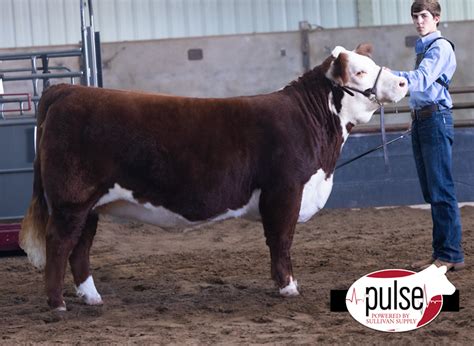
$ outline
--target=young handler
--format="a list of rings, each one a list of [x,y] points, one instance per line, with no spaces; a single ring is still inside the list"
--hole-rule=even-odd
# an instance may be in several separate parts
[[[433,252],[430,258],[421,260],[412,264],[412,269],[422,269],[434,263],[438,267],[444,265],[450,270],[459,270],[464,268],[464,255],[461,244],[462,232],[461,223],[452,174],[452,155],[453,133],[452,101],[448,88],[456,67],[456,61],[453,44],[448,40],[442,37],[437,28],[440,22],[441,8],[437,0],[415,0],[411,7],[411,14],[413,22],[420,37],[416,42],[415,51],[417,56],[415,70],[407,72],[399,71],[391,71],[396,75],[405,77],[409,84],[410,99],[409,103],[412,110],[412,146],[419,180],[425,201],[430,204],[433,224]]]

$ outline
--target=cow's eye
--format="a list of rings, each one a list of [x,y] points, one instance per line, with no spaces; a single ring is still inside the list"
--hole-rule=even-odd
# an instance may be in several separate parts
[[[361,77],[362,77],[367,73],[364,71],[360,71],[356,73],[356,76]]]

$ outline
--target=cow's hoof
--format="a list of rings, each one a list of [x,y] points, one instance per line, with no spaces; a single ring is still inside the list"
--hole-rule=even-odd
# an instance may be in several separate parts
[[[284,288],[280,288],[279,292],[281,296],[286,297],[291,297],[298,296],[299,294],[297,287],[297,283],[296,279],[294,282],[291,278],[290,280],[290,283],[285,287]]]
[[[66,305],[64,301],[61,302],[63,303],[59,305],[59,306],[52,309],[55,312],[66,312],[67,310]]]
[[[85,304],[90,305],[103,305],[103,301],[100,295],[101,294],[95,293],[97,294],[85,294],[84,292],[80,292],[79,289],[77,292],[77,296],[82,298]]]
[[[100,295],[98,295],[94,297],[89,296],[85,295],[83,296],[82,297],[84,302],[88,305],[103,305],[103,300],[102,300]]]
[[[76,287],[76,293],[78,297],[82,297],[83,301],[88,305],[102,305],[103,303],[102,299],[99,293],[97,292],[92,276],[90,276],[78,287]]]
[[[48,298],[47,302],[49,307],[50,307],[51,311],[60,311],[58,312],[66,311],[66,305],[65,301],[61,298],[62,299],[52,299]]]

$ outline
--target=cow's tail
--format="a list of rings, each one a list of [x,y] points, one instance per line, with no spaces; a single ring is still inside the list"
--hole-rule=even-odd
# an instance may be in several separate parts
[[[35,162],[34,169],[34,180],[33,195],[27,212],[23,219],[19,239],[20,247],[26,252],[31,263],[39,269],[43,269],[46,262],[46,227],[48,220],[48,212],[42,186],[40,168],[40,164]]]
[[[36,133],[36,155],[34,163],[34,175],[32,199],[26,214],[23,219],[19,236],[20,247],[26,252],[31,263],[39,269],[43,269],[46,262],[46,227],[48,222],[49,216],[47,203],[45,197],[41,172],[41,150],[40,146],[43,129],[43,124],[46,118],[50,105],[61,96],[61,84],[50,88],[44,92],[39,104],[38,111]]]

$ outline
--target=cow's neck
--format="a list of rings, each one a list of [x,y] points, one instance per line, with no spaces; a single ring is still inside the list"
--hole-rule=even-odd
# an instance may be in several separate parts
[[[347,138],[349,133],[353,126],[346,118],[340,116],[343,105],[343,99],[345,96],[342,90],[335,88],[333,84],[325,77],[325,72],[323,67],[319,66],[303,75],[297,80],[292,82],[285,88],[281,91],[293,99],[297,105],[299,110],[299,114],[305,121],[305,126],[310,133],[312,133],[311,140],[315,149],[319,151],[321,146],[316,141],[321,140],[322,136],[332,150],[317,153],[317,157],[324,157],[321,163],[322,167],[325,172],[332,172],[335,167],[337,159],[344,143]]]
[[[352,115],[347,113],[342,106],[337,110],[336,104],[342,101],[335,101],[334,98],[335,91],[334,90],[329,93],[328,100],[329,106],[333,113],[334,114],[339,117],[342,129],[343,143],[344,144],[348,137],[352,129],[355,125],[353,122]]]

